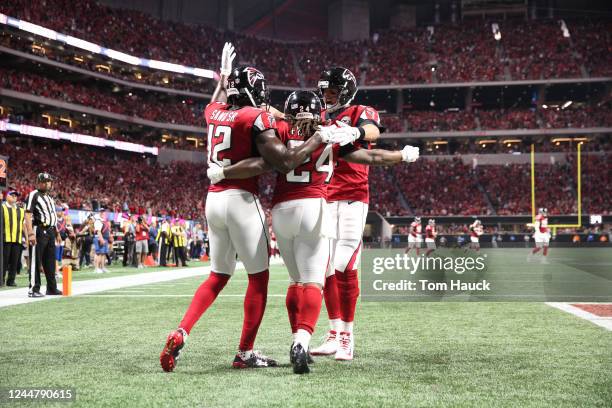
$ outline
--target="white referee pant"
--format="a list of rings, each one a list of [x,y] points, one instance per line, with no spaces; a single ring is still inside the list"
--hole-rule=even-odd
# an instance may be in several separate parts
[[[330,264],[326,273],[326,278],[336,273],[335,270],[342,271],[353,270],[357,269],[360,261],[362,238],[368,211],[368,204],[358,201],[337,201],[328,203],[328,207],[332,224],[330,233],[331,237],[331,253]]]
[[[269,269],[269,248],[265,216],[258,198],[252,193],[236,189],[232,189],[219,192],[209,192],[207,198],[205,212],[209,228],[209,245],[212,271],[231,276],[234,272],[236,264],[236,254],[243,263],[248,274],[254,274]]]
[[[323,286],[330,255],[330,242],[327,232],[329,228],[329,221],[327,211],[327,204],[323,198],[307,198],[305,199],[292,200],[276,204],[272,210],[272,226],[277,238],[280,252],[289,273],[291,283],[315,283]]]

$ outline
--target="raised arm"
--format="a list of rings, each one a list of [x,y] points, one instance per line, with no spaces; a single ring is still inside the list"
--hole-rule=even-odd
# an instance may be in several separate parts
[[[288,149],[277,136],[273,129],[268,129],[257,134],[255,138],[256,146],[260,154],[269,165],[276,170],[282,173],[286,173],[294,169],[303,163],[309,155],[313,153],[322,142],[322,136],[320,132],[317,132],[304,143],[292,149]]]
[[[225,43],[222,53],[221,61],[220,78],[214,91],[210,102],[227,102],[227,93],[226,86],[228,77],[231,73],[233,61],[236,56],[234,46],[230,43]]]

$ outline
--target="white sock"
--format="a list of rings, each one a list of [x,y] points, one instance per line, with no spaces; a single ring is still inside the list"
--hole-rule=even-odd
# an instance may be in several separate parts
[[[253,354],[253,350],[248,350],[246,351],[241,351],[239,352],[240,356],[243,360],[249,359],[252,355]]]
[[[330,325],[330,329],[335,332],[338,333],[341,331],[342,331],[342,323],[341,319],[333,319],[329,320]]]
[[[302,329],[298,329],[298,330],[295,337],[295,342],[301,344],[303,348],[307,351],[308,349],[310,340],[312,336],[311,335],[308,331]]]
[[[293,342],[296,342],[297,333],[292,333],[292,338]]]
[[[352,334],[353,332],[353,322],[342,322],[344,327],[342,331],[347,332]]]

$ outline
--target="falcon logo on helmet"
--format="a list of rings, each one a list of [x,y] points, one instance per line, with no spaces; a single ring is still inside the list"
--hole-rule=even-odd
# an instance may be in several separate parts
[[[248,67],[244,69],[247,73],[247,75],[248,81],[251,86],[254,86],[257,80],[264,80],[264,76],[263,73],[255,68],[251,67]]]
[[[240,106],[249,106],[258,107],[268,102],[268,92],[265,85],[265,78],[262,72],[253,67],[247,66],[235,67],[230,74],[227,80],[227,88],[228,104]]]

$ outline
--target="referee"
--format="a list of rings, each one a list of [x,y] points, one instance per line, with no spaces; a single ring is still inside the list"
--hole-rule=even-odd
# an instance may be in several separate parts
[[[6,281],[6,286],[16,286],[15,280],[20,264],[20,260],[22,251],[23,227],[25,214],[24,209],[17,206],[17,198],[20,194],[13,189],[9,190],[6,198],[6,202],[2,204],[3,232],[4,237],[2,275],[0,278],[0,286],[2,286],[8,272],[8,277]]]
[[[57,230],[57,217],[54,200],[49,194],[52,187],[53,178],[47,173],[40,173],[37,177],[38,188],[29,193],[27,200],[26,213],[26,229],[29,245],[29,258],[30,262],[29,273],[29,297],[41,297],[45,296],[40,292],[41,279],[40,272],[44,270],[47,286],[46,295],[62,295],[61,291],[57,289],[55,256],[55,245]]]

